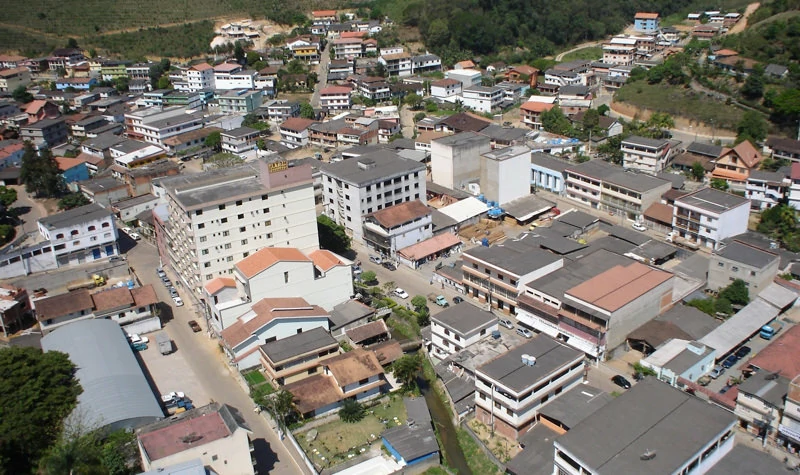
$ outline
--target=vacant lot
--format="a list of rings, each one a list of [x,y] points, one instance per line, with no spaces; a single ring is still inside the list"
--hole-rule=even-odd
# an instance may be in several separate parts
[[[591,46],[589,47],[583,48],[576,50],[564,55],[561,61],[566,62],[576,60],[597,60],[603,58],[602,46]]]
[[[101,50],[105,53],[131,59],[143,59],[147,57],[188,58],[200,56],[208,52],[210,43],[214,36],[212,21],[208,20],[178,26],[149,28],[137,31],[95,36],[81,41],[82,46],[93,46]]]
[[[710,97],[703,93],[690,90],[682,87],[663,84],[650,85],[643,81],[639,81],[623,86],[614,96],[614,101],[628,103],[637,107],[654,111],[665,112],[675,117],[681,117],[706,124],[712,124],[718,128],[734,130],[743,115],[743,110]]]

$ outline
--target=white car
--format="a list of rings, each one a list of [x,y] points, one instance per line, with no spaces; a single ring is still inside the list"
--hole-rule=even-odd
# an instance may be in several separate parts
[[[179,399],[183,399],[186,395],[182,392],[176,392],[174,391],[167,394],[161,395],[161,398],[162,402],[166,403]]]
[[[409,295],[406,291],[401,288],[396,288],[393,293],[399,298],[404,299],[408,299]]]
[[[182,297],[176,296],[172,298],[176,306],[179,307],[183,306],[184,304],[181,298]]]
[[[647,230],[647,227],[642,223],[637,221],[632,224],[633,229],[634,229],[638,231],[643,232]]]
[[[129,232],[128,234],[130,238],[137,241],[141,239],[141,237],[138,233],[134,232]]]
[[[145,336],[146,337],[143,337],[137,334],[129,334],[128,337],[130,340],[130,342],[134,344],[141,343],[147,344],[149,342],[149,338]]]

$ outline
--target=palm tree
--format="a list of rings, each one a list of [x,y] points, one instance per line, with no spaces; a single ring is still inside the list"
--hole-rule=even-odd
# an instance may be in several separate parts
[[[279,436],[282,440],[287,429],[287,422],[296,411],[293,394],[285,390],[281,390],[277,392],[267,396],[261,401],[264,408],[272,417],[275,420],[279,430]]]
[[[402,382],[403,385],[407,390],[415,387],[416,374],[422,369],[422,362],[419,353],[414,354],[404,356],[396,361],[393,366],[393,371],[395,378]]]

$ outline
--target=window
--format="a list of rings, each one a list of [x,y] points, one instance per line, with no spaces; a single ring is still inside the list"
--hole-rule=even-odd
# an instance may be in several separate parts
[[[197,210],[196,212],[196,216],[199,216],[203,214],[203,211],[201,210]]]
[[[307,374],[311,375],[316,373],[318,368],[316,367],[312,368],[307,371]]]
[[[227,231],[223,231],[222,235],[225,237],[229,236],[229,231],[225,230]]]
[[[203,255],[207,255],[209,254],[209,250],[207,249],[203,249],[202,251],[201,249],[201,254]]]
[[[205,228],[205,224],[203,223],[199,223],[197,227],[199,228],[197,229],[203,229]]]
[[[226,243],[224,246],[225,249],[230,249],[231,247],[231,243]]]
[[[205,277],[206,280],[211,280],[213,278],[213,274],[206,274]]]
[[[243,254],[243,258],[245,258],[249,256],[249,250],[248,252],[244,252]]]
[[[718,265],[718,267],[724,267],[724,263],[723,262],[719,262]]]
[[[242,204],[242,200],[237,200],[236,203],[237,206],[241,206]]]
[[[289,272],[287,271],[288,272],[284,272],[284,279],[285,283],[288,283],[289,281]]]
[[[732,272],[738,272],[738,270],[739,270],[737,266],[734,266],[731,268]]]
[[[79,231],[77,230],[72,230],[70,233],[71,236],[75,236],[79,234]]]
[[[110,223],[106,222],[103,222],[101,226],[102,228],[106,228],[110,226]]]
[[[270,209],[268,208],[264,208],[263,211],[263,213],[269,213]],[[332,200],[331,202],[333,202]]]
[[[227,262],[229,262],[233,261],[233,256],[228,256],[226,259]]]
[[[205,242],[207,241],[207,237],[206,236],[202,236],[200,237],[199,238],[199,242]]]
[[[88,231],[94,231],[96,230],[96,226],[92,226],[94,225],[88,227]]]
[[[237,218],[241,220],[242,219],[244,219],[244,214],[238,214]]]
[[[244,245],[245,245],[249,242],[248,241],[247,239],[243,239],[242,241],[241,239],[241,244]]]
[[[359,381],[359,385],[362,385],[367,384],[368,380],[368,378],[364,378],[366,379],[363,379]]]
[[[239,230],[239,232],[246,232],[246,227],[240,227]]]
[[[64,238],[64,234],[62,233],[60,233],[56,235],[56,239],[62,239]]]
[[[226,207],[225,204],[220,204],[222,205],[219,205],[218,209],[221,210],[225,210]]]
[[[228,222],[228,219],[227,218],[223,218],[219,221],[222,223],[223,223],[223,224]]]
[[[207,268],[208,268],[212,265],[211,264],[210,262],[206,262],[205,264],[204,262],[204,267]]]

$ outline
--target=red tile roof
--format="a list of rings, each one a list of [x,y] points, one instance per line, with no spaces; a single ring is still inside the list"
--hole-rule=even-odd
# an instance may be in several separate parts
[[[204,62],[193,66],[189,69],[192,69],[198,71],[205,71],[211,69],[215,69],[209,64]]]
[[[426,240],[399,250],[398,253],[412,261],[420,260],[435,253],[446,250],[461,243],[460,239],[457,235],[450,233],[443,233]]]
[[[325,360],[323,364],[328,368],[338,384],[342,388],[348,385],[384,373],[383,369],[375,354],[371,351],[358,348],[348,352]]]
[[[377,320],[366,324],[346,330],[346,335],[355,343],[359,343],[366,340],[388,332],[388,328],[383,320]]]
[[[791,179],[794,180],[800,180],[800,163],[794,162],[796,163],[792,163],[791,170]]]
[[[324,272],[326,272],[334,267],[345,264],[340,258],[330,251],[326,250],[317,250],[309,253],[308,257],[313,261],[314,265]]]
[[[320,90],[320,95],[335,94],[348,94],[352,91],[351,88],[342,86],[329,86]]]
[[[235,264],[235,267],[248,279],[253,277],[278,262],[283,261],[306,262],[311,260],[296,248],[282,248],[272,247],[270,248],[264,248],[251,255]]]
[[[131,289],[131,294],[137,307],[149,305],[153,305],[159,302],[159,300],[152,285],[149,284],[144,286]]]
[[[415,220],[431,214],[431,210],[419,200],[414,200],[385,208],[372,213],[367,217],[371,217],[385,228],[390,229],[395,227]]]
[[[315,11],[312,11],[312,15],[315,17],[323,17],[336,16],[337,11],[335,10],[319,10]]]
[[[246,320],[241,317],[232,325],[222,331],[221,338],[232,348],[239,345],[265,325],[276,319],[292,318],[326,317],[330,314],[318,305],[310,305],[305,299],[298,297],[291,298],[265,298],[254,304],[252,308],[253,317],[248,311]]]
[[[431,86],[440,87],[444,87],[456,85],[461,84],[461,82],[457,80],[453,79],[441,79],[443,80],[438,80],[431,83]]]
[[[542,112],[551,110],[555,105],[554,103],[548,103],[536,101],[527,101],[522,104],[519,109],[532,112]]]
[[[235,280],[232,278],[221,277],[217,277],[206,283],[204,287],[209,295],[213,295],[225,288],[235,288],[236,286]]]
[[[734,153],[746,164],[748,168],[754,168],[763,159],[761,154],[749,140],[745,140],[734,147],[731,151]]]
[[[295,397],[294,402],[299,412],[302,414],[324,407],[339,401],[344,396],[332,377],[319,374],[304,379],[287,385],[283,388]]]
[[[295,132],[300,132],[307,129],[312,124],[316,123],[316,121],[310,119],[300,118],[289,118],[281,124],[279,128]]]
[[[660,14],[656,13],[642,12],[638,12],[635,16],[635,19],[658,19]]]
[[[77,158],[61,157],[54,157],[59,169],[62,171],[66,171],[74,167],[85,163],[85,161],[81,159]]]
[[[138,438],[149,460],[154,461],[176,454],[195,447],[204,445],[229,436],[232,434],[219,412],[215,412],[178,421],[167,426],[151,432],[139,434]]]
[[[673,214],[673,208],[672,206],[660,203],[654,203],[645,211],[644,216],[652,220],[657,221],[661,223],[670,223],[671,225]]]
[[[673,274],[652,268],[637,262],[626,266],[618,265],[568,290],[568,294],[575,298],[611,312],[616,311],[671,278]]]

